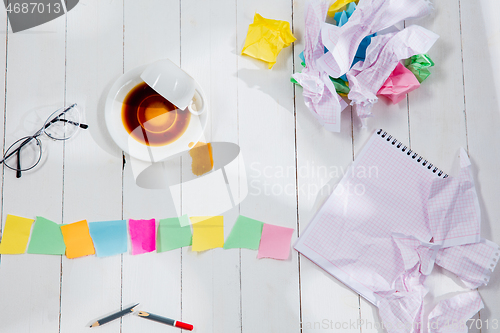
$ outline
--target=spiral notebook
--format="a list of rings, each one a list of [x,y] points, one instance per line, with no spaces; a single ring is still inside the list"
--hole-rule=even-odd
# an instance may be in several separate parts
[[[397,244],[402,237],[419,241],[429,247],[436,245],[440,248],[480,242],[480,222],[479,205],[470,170],[470,162],[465,152],[461,151],[461,171],[457,177],[450,177],[436,166],[382,130],[377,130],[372,136],[334,191],[318,211],[294,246],[296,250],[301,253],[371,302],[375,305],[386,294],[393,292],[395,281],[405,273],[405,264]],[[435,258],[427,258],[432,261],[431,269]]]

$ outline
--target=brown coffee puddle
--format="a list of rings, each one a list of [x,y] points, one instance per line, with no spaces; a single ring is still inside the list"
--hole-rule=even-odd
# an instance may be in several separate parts
[[[210,143],[198,142],[189,152],[192,159],[192,163],[191,166],[193,174],[197,176],[200,176],[212,170],[214,165],[213,163],[212,148]],[[190,147],[193,145],[190,143]]]
[[[191,113],[187,110],[181,110],[160,95],[153,89],[144,82],[142,82],[134,87],[125,97],[122,108],[122,122],[127,132],[137,141],[145,145],[152,146],[162,146],[167,145],[175,141],[184,134],[189,124]]]

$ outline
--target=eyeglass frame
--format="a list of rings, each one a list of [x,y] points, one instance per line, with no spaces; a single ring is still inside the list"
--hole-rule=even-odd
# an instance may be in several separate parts
[[[89,128],[87,124],[78,123],[78,124],[70,120],[63,119],[59,118],[77,105],[77,102],[64,109],[59,115],[58,115],[49,120],[45,121],[44,125],[34,134],[30,136],[26,136],[16,141],[7,148],[6,152],[3,156],[2,160],[0,160],[0,164],[2,163],[8,168],[16,171],[16,178],[20,178],[22,174],[22,171],[27,171],[32,169],[38,165],[41,159],[42,155],[42,143],[38,137],[45,133],[50,139],[61,141],[69,139],[71,137],[65,138],[56,138],[48,134],[45,130],[53,124],[58,121],[62,121],[79,127],[80,128],[85,129]],[[34,165],[26,169],[22,169],[20,163],[20,150],[33,140],[35,139],[40,151],[38,159],[34,164]],[[4,162],[15,154],[17,155],[17,168],[14,168]],[[24,141],[16,148],[12,152],[8,153],[11,148],[16,144],[24,139]]]

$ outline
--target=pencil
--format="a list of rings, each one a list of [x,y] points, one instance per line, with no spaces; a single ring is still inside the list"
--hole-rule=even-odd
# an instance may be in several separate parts
[[[178,321],[168,318],[160,316],[150,313],[143,311],[138,311],[137,315],[146,319],[147,319],[162,323],[172,326],[191,331],[192,329],[193,331],[193,325]]]
[[[90,328],[100,326],[111,321],[133,312],[135,307],[140,303],[138,303],[125,309],[112,314],[101,319],[93,323],[90,327]]]

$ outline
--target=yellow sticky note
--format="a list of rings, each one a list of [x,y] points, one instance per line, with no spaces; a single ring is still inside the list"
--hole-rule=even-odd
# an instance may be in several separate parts
[[[279,20],[267,19],[256,13],[254,17],[254,22],[250,25],[242,52],[244,54],[259,59],[268,63],[268,69],[272,68],[280,51],[285,47],[287,47],[296,40],[292,33],[288,22]]]
[[[25,218],[12,215],[7,215],[7,216],[0,245],[0,254],[20,254],[25,253],[31,230],[31,227],[34,220],[32,219]]]
[[[61,229],[66,247],[66,257],[70,259],[95,254],[94,246],[89,231],[88,225],[86,220],[81,221],[61,226]]]
[[[332,17],[333,17],[336,12],[337,12],[343,7],[350,3],[356,1],[354,0],[338,0],[332,4],[329,8],[328,11],[328,15]]]
[[[195,251],[203,251],[214,248],[222,248],[224,244],[223,216],[216,216],[210,217],[206,216],[204,217],[190,217],[191,222],[193,227],[192,250]]]

